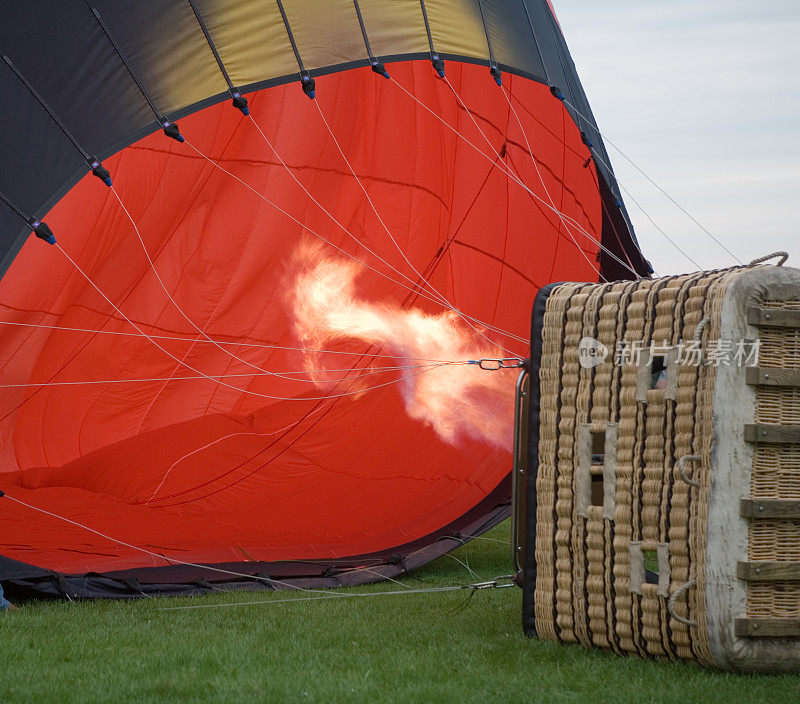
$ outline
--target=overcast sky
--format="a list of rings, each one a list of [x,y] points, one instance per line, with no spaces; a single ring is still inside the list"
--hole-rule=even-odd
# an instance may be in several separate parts
[[[800,267],[800,0],[556,0],[554,5],[600,129],[638,165],[744,262],[780,248],[790,252],[789,264]],[[654,188],[607,143],[617,177],[656,222],[703,268],[712,268],[736,262]],[[625,198],[642,248],[659,274],[677,273],[697,268],[660,235],[629,197]]]

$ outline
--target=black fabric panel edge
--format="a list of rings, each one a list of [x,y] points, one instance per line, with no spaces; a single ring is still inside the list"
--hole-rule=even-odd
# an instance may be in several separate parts
[[[650,277],[654,271],[652,266],[642,253],[633,235],[633,229],[628,223],[627,214],[624,208],[620,207],[607,182],[597,169],[598,180],[602,209],[601,243],[604,249],[600,249],[599,254],[600,271],[607,281],[624,280],[632,279],[632,273],[627,266],[623,266],[620,261],[630,265],[639,276]]]
[[[542,350],[542,330],[547,300],[554,289],[564,282],[547,284],[539,290],[534,301],[531,318],[531,351],[529,371],[530,377],[529,387],[528,468],[525,486],[526,496],[525,523],[525,552],[523,556],[522,597],[522,624],[524,633],[532,638],[537,635],[535,620],[534,595],[536,582],[536,560],[535,556],[537,497],[536,486],[538,475],[538,459],[540,404],[540,370]]]
[[[342,586],[355,586],[395,578],[420,567],[455,549],[508,518],[511,512],[509,495],[511,478],[509,473],[486,497],[464,514],[441,529],[414,541],[377,552],[328,560],[211,563],[194,567],[179,565],[112,571],[102,573],[66,574],[0,556],[0,579],[7,594],[13,598],[126,599],[153,596],[185,596],[206,594],[212,591],[334,588]],[[215,571],[221,569],[253,576],[252,580]],[[265,577],[280,583],[270,583]]]
[[[82,166],[54,192],[30,215],[42,219],[88,172]],[[97,153],[98,160],[104,160],[162,128],[156,120],[148,125],[134,132],[131,136]],[[175,123],[182,118],[206,108],[228,100],[230,96],[228,91],[224,91],[164,116]],[[4,276],[12,262],[32,232],[25,224],[0,261],[0,280]],[[248,84],[240,87],[240,92],[245,95],[267,88],[298,81],[298,73],[291,73],[286,75]],[[358,68],[370,66],[369,59],[361,59],[308,71],[313,78]],[[375,56],[385,64],[419,60],[430,61],[430,55],[426,51],[406,54],[386,55]],[[498,67],[504,72],[522,77],[549,87],[547,79],[508,65],[500,63]],[[454,54],[441,53],[441,57],[446,60],[477,65],[486,65],[485,59]],[[625,228],[640,255],[639,248],[632,231],[626,222]],[[566,110],[576,127],[580,130],[580,126],[570,110]],[[608,188],[605,177],[598,171],[598,180]],[[492,80],[487,69],[487,82]]]

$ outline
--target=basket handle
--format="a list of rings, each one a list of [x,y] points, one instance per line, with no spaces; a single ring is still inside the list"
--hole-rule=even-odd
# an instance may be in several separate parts
[[[685,455],[680,457],[676,465],[682,480],[689,485],[698,488],[701,486],[699,482],[689,477],[685,465],[685,461],[701,461],[703,456],[697,455]]]
[[[682,585],[669,597],[667,605],[670,616],[680,623],[692,627],[696,627],[698,624],[696,620],[687,619],[677,614],[675,610],[675,605],[678,599],[691,588],[696,586],[696,580],[691,579]]]
[[[750,267],[760,264],[780,256],[780,259],[776,266],[781,266],[787,261],[789,254],[785,251],[777,251],[770,254],[757,258],[750,262],[747,266]]]

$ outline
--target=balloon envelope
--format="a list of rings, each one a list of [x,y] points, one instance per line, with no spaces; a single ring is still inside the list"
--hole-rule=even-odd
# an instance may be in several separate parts
[[[442,80],[424,55],[427,34],[417,3],[396,3],[379,31],[382,9],[375,3],[360,3],[371,46],[393,77],[389,81],[370,70],[357,17],[349,3],[284,3],[293,37],[315,76],[315,103],[298,86],[298,66],[280,13],[252,13],[235,3],[196,3],[231,81],[248,87],[249,118],[230,105],[222,75],[192,9],[151,1],[134,10],[99,6],[105,28],[78,6],[54,10],[76,29],[86,23],[91,48],[80,58],[59,43],[39,57],[19,45],[16,66],[37,89],[45,107],[12,71],[1,85],[22,99],[12,121],[34,116],[43,145],[15,127],[28,152],[44,150],[49,177],[40,179],[42,161],[13,163],[18,182],[3,176],[2,191],[19,209],[45,216],[59,244],[14,235],[21,225],[14,211],[3,212],[8,255],[0,289],[0,419],[1,487],[13,500],[0,502],[0,578],[42,591],[58,591],[49,574],[105,573],[104,581],[72,583],[89,595],[111,595],[120,579],[163,585],[221,576],[176,566],[175,560],[336,584],[369,581],[425,562],[507,516],[515,370],[485,371],[470,362],[482,357],[525,357],[529,305],[546,282],[619,276],[620,260],[635,272],[647,269],[617,201],[613,176],[594,159],[600,139],[587,140],[588,124],[555,96],[543,73],[565,71],[563,42],[545,3],[522,3],[510,14],[497,3],[482,3],[496,25],[462,2],[428,18],[435,28],[457,18],[443,40],[447,81]],[[92,157],[97,152],[113,178],[114,190],[74,163],[76,149],[49,113],[57,115]],[[161,115],[180,120],[181,143],[156,130],[136,78]],[[100,62],[104,121],[88,109],[89,64]],[[488,35],[503,64],[503,88],[496,87],[483,60]],[[563,88],[582,106],[578,79],[571,73]],[[537,20],[538,32],[513,25],[516,17]],[[33,17],[20,9],[13,19],[21,27]],[[20,147],[4,135],[12,163]],[[168,26],[177,49],[167,58]]]

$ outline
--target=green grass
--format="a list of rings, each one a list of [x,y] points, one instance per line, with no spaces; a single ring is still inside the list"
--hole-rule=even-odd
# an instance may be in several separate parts
[[[252,702],[402,702],[406,703],[471,702],[695,702],[710,703],[800,702],[800,676],[767,677],[724,674],[681,663],[659,663],[524,638],[520,625],[521,591],[515,588],[480,591],[465,606],[465,592],[300,601],[296,593],[221,594],[210,597],[86,603],[28,602],[21,611],[0,616],[0,702]],[[509,572],[506,545],[492,540],[475,540],[454,554],[485,580]],[[465,583],[472,580],[464,567],[446,556],[402,581],[413,588]],[[184,610],[159,610],[169,607],[255,600],[266,602],[258,605]],[[367,593],[403,589],[391,583],[355,589],[342,593]],[[485,537],[507,541],[508,526],[500,526]]]

